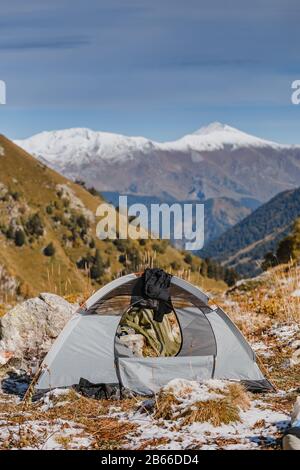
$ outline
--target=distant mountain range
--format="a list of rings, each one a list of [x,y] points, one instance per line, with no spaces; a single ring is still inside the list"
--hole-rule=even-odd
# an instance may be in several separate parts
[[[208,126],[173,142],[158,143],[142,137],[131,137],[83,129],[72,129],[41,133],[27,139],[16,141],[17,144],[46,164],[69,178],[84,180],[87,186],[92,186],[101,192],[120,193],[130,195],[134,198],[147,197],[154,198],[164,201],[200,201],[206,203],[206,242],[217,237],[228,228],[240,221],[254,209],[280,192],[298,187],[300,180],[300,146],[279,144],[252,136],[224,124],[213,123]]]
[[[258,208],[253,213],[224,233],[218,238],[210,242],[199,254],[203,257],[210,257],[221,262],[227,267],[232,267],[243,276],[252,276],[261,272],[260,264],[266,253],[276,251],[277,244],[289,233],[296,218],[300,217],[300,188],[282,192]]]

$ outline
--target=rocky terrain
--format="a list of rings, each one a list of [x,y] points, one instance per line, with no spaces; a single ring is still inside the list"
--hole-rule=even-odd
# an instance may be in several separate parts
[[[211,301],[222,305],[239,327],[256,352],[261,368],[277,389],[274,393],[252,395],[236,383],[217,380],[211,380],[202,384],[186,381],[178,377],[161,390],[154,401],[135,396],[120,400],[97,400],[82,396],[73,389],[52,391],[31,401],[32,392],[22,400],[29,383],[21,369],[32,375],[35,367],[76,307],[58,296],[44,294],[16,306],[2,317],[0,348],[2,388],[0,395],[0,448],[5,449],[199,449],[245,449],[266,450],[279,449],[282,432],[290,423],[290,414],[294,401],[299,394],[300,360],[300,267],[285,265],[270,270],[257,278],[240,282],[228,291],[212,297]]]

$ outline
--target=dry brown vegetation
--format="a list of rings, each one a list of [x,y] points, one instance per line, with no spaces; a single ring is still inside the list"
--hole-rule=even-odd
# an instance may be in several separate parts
[[[89,436],[89,448],[98,449],[119,449],[126,438],[127,434],[133,432],[136,428],[135,424],[107,416],[113,404],[112,400],[97,400],[85,398],[71,389],[64,395],[50,397],[52,404],[49,409],[43,410],[40,402],[24,402],[17,403],[13,400],[0,401],[0,416],[6,416],[6,423],[0,424],[0,432],[4,425],[10,433],[5,441],[0,443],[0,449],[32,447],[42,449],[51,434],[51,426],[55,429],[55,425],[59,424],[59,431],[55,431],[53,435],[57,443],[61,444],[64,448],[68,448],[72,441],[72,435],[64,435],[63,431],[72,427],[79,430],[79,436]],[[120,412],[137,407],[138,399],[125,399],[114,403]],[[35,423],[40,423],[46,429],[38,434],[34,430]]]
[[[221,398],[214,398],[203,401],[196,401],[181,409],[180,407],[181,401],[175,394],[170,391],[161,390],[156,399],[155,413],[154,416],[157,419],[162,419],[179,421],[181,426],[189,425],[195,422],[208,422],[216,426],[240,421],[239,410],[246,410],[250,405],[250,400],[243,386],[237,383],[229,383],[224,391],[214,388],[210,391],[221,393]],[[188,390],[184,390],[183,394],[188,394]]]

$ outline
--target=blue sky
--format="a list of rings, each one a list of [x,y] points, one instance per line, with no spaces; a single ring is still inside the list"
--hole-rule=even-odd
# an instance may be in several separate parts
[[[300,106],[291,105],[291,82],[300,78],[299,56],[300,52],[300,0],[184,0],[42,0],[1,0],[0,33],[0,79],[5,80],[7,87],[7,104],[0,107],[0,132],[11,138],[23,138],[40,131],[73,127],[84,127],[133,135],[142,135],[159,140],[175,139],[213,121],[221,121],[262,137],[284,142],[299,143]]]

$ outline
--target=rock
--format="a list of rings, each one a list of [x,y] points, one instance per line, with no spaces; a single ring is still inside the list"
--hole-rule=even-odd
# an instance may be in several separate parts
[[[12,295],[13,296],[16,292],[19,285],[18,281],[12,276],[10,276],[4,267],[4,266],[0,265],[0,300],[3,295],[3,293]],[[1,184],[0,186],[0,196],[1,194]]]
[[[298,396],[295,401],[291,415],[291,424],[294,425],[296,424],[296,421],[300,421],[300,396]]]
[[[294,405],[291,415],[291,426],[285,433],[282,440],[282,444],[283,450],[300,450],[300,396],[298,396]]]
[[[154,398],[150,398],[145,400],[139,405],[138,410],[138,412],[143,413],[152,413],[154,410],[156,402]]]
[[[300,349],[297,350],[293,353],[291,358],[290,359],[290,366],[294,366],[300,364]]]
[[[55,339],[71,316],[76,311],[77,306],[71,304],[62,298],[53,294],[43,293],[38,297],[24,301],[13,308],[5,315],[0,318],[0,356],[3,365],[12,358],[19,358],[24,362],[23,366],[27,367],[30,363],[39,361],[47,352]]]
[[[298,340],[294,340],[290,345],[291,348],[295,350],[292,355],[289,361],[290,362],[290,366],[294,366],[300,364],[300,340],[296,339]]]
[[[11,358],[13,357],[13,353],[8,351],[0,351],[0,367],[8,363]]]
[[[127,347],[132,351],[133,355],[139,357],[143,357],[144,339],[143,335],[139,334],[128,334],[130,335],[125,335],[120,337],[119,339],[120,343],[124,344]]]
[[[283,437],[282,442],[283,451],[284,450],[289,450],[287,451],[294,450],[300,450],[300,438],[299,438],[295,435],[288,433]]]

